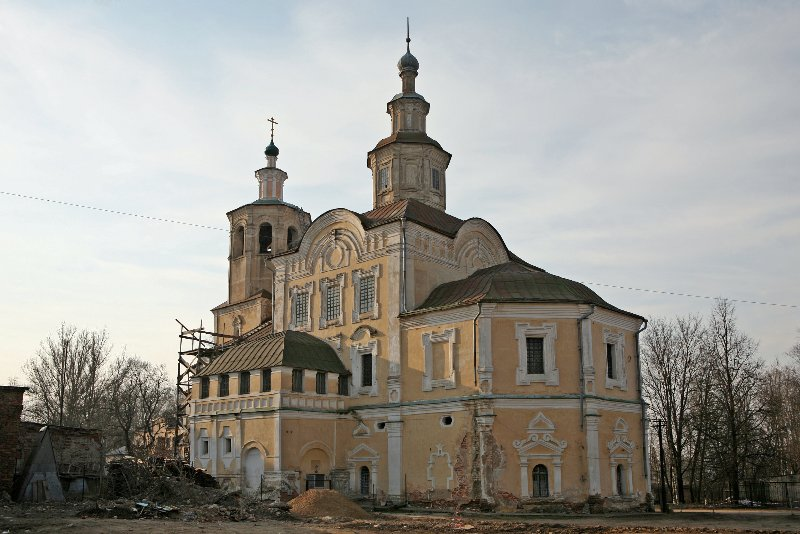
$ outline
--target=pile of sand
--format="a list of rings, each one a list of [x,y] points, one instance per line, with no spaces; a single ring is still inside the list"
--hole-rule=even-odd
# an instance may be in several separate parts
[[[324,489],[310,489],[288,502],[292,514],[303,517],[323,517],[327,516],[356,519],[367,519],[371,517],[365,510],[336,491]]]

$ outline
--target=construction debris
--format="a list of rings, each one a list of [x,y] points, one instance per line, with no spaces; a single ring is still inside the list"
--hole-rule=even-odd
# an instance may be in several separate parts
[[[288,502],[291,507],[292,514],[301,517],[331,517],[355,519],[367,519],[371,516],[362,508],[335,490],[319,489],[310,489]]]

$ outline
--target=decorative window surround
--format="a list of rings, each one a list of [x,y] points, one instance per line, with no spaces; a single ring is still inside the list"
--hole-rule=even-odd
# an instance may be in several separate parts
[[[614,346],[614,364],[615,378],[609,378],[607,371],[605,374],[605,387],[608,389],[617,388],[623,391],[627,391],[627,378],[625,370],[624,347],[624,333],[603,329],[603,335],[604,343],[609,344]],[[605,353],[603,356],[605,362]]]
[[[234,450],[235,444],[233,435],[229,426],[224,426],[219,438],[219,456],[222,459],[225,469],[229,469],[235,455]]]
[[[528,323],[516,323],[515,328],[516,338],[518,343],[519,365],[516,370],[516,385],[528,385],[542,382],[549,386],[559,386],[559,372],[556,366],[555,341],[557,337],[557,326],[553,323],[547,323],[533,327]],[[543,338],[544,362],[544,374],[529,374],[527,367],[527,341],[529,337]]]
[[[443,444],[437,444],[436,446],[437,450],[432,453],[429,457],[427,469],[427,479],[430,483],[430,490],[436,490],[435,478],[433,475],[433,471],[437,458],[443,457],[446,459],[448,471],[448,476],[445,482],[445,488],[440,488],[450,490],[453,478],[453,467],[449,453],[443,451]]]
[[[350,485],[351,491],[356,491],[359,486],[357,472],[358,474],[357,466],[367,464],[370,466],[370,482],[374,487],[378,487],[378,465],[380,458],[379,453],[364,443],[358,445],[349,452],[348,450],[346,459],[347,463],[347,467],[350,473]]]
[[[380,264],[377,264],[366,270],[357,269],[352,272],[352,282],[354,294],[352,317],[352,322],[357,323],[365,319],[372,319],[374,320],[379,318],[378,287],[378,282],[380,275]],[[361,278],[372,277],[374,285],[374,295],[372,305],[372,309],[362,313],[360,309],[361,295]]]
[[[610,475],[611,479],[612,494],[615,496],[628,496],[633,494],[633,456],[635,447],[635,443],[627,439],[629,427],[627,423],[622,418],[618,418],[614,430],[614,438],[608,442]],[[618,465],[622,466],[622,471],[626,479],[622,485],[625,494],[620,495],[618,491],[617,470]]]
[[[340,273],[334,278],[323,278],[319,281],[320,293],[320,309],[319,328],[323,329],[329,326],[340,326],[344,324],[343,297],[343,293],[345,281],[345,273]],[[332,318],[328,317],[328,297],[330,288],[338,286],[338,315]]]
[[[350,349],[351,365],[351,377],[352,383],[351,392],[351,396],[365,395],[374,396],[378,396],[378,382],[377,371],[378,349],[378,340],[373,340],[364,345],[360,344],[353,344]],[[360,382],[362,375],[362,354],[372,354],[372,386],[361,386]]]
[[[456,356],[454,346],[456,342],[456,329],[448,329],[438,334],[429,333],[423,334],[422,339],[424,351],[424,356],[423,391],[430,391],[434,388],[452,389],[456,387],[455,364]],[[445,378],[437,379],[433,379],[433,345],[437,343],[446,343],[445,352]]]
[[[208,435],[207,430],[204,428],[200,430],[200,433],[198,443],[199,458],[210,458],[210,444]]]
[[[529,482],[531,478],[532,467],[540,463],[548,467],[548,471],[552,468],[553,477],[551,483],[552,487],[549,493],[552,497],[559,497],[561,493],[561,477],[562,455],[567,446],[567,441],[554,439],[553,434],[555,430],[555,425],[541,412],[530,421],[527,428],[528,436],[521,440],[514,440],[513,445],[519,455],[520,467],[520,498],[530,498]]]
[[[288,329],[295,330],[310,331],[312,327],[311,308],[312,298],[314,291],[314,286],[313,282],[309,282],[302,286],[296,286],[289,289],[289,297],[291,302]],[[306,311],[304,324],[296,324],[296,308],[299,295],[306,295],[308,305]]]

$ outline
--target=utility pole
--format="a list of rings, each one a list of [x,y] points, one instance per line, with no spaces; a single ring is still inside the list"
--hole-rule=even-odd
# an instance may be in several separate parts
[[[663,420],[655,420],[654,422],[657,426],[659,441],[660,473],[660,504],[662,513],[668,513],[669,511],[666,495],[666,469],[663,443],[662,430]]]

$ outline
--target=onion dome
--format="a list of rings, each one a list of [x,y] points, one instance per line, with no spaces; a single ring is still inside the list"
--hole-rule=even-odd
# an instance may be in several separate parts
[[[410,50],[408,50],[407,53],[402,56],[397,65],[401,73],[406,70],[410,70],[417,71],[419,68],[419,63],[415,56],[411,54]]]
[[[276,157],[279,155],[279,151],[278,147],[274,144],[273,140],[271,138],[270,144],[266,147],[265,152],[264,152],[267,157],[272,156]]]

